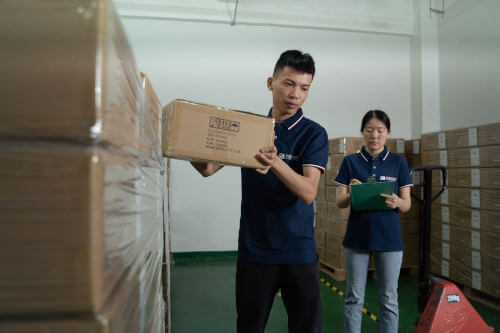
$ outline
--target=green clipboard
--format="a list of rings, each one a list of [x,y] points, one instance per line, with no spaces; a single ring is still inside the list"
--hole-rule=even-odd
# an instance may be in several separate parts
[[[352,207],[354,211],[363,211],[386,210],[391,210],[391,208],[387,207],[385,203],[385,198],[379,195],[383,193],[391,195],[393,194],[394,182],[377,182],[375,183],[371,183],[355,184],[351,185],[351,199]]]

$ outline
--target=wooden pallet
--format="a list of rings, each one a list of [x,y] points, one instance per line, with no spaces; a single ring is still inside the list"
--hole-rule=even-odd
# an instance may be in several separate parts
[[[319,268],[325,273],[337,281],[345,281],[346,277],[345,276],[345,269],[340,269],[332,267],[321,261],[319,263]]]

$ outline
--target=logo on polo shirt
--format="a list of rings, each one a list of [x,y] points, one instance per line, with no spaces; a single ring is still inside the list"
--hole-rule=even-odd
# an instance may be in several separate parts
[[[380,180],[383,181],[383,180],[396,182],[397,180],[397,178],[396,177],[384,176],[380,176]]]
[[[298,160],[298,156],[292,155],[291,154],[279,153],[278,157],[282,160],[289,160],[291,161]]]
[[[446,295],[447,297],[447,302],[450,303],[458,303],[460,302],[460,298],[459,294],[450,294]]]

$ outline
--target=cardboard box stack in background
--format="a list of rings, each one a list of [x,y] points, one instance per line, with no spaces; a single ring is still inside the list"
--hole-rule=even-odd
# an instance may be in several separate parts
[[[412,196],[411,201],[411,207],[409,211],[405,213],[400,213],[402,227],[403,241],[405,249],[403,260],[403,267],[415,267],[419,265],[420,235],[421,203]],[[405,140],[405,155],[410,171],[412,167],[421,165],[421,144],[420,139]],[[421,172],[414,172],[412,179],[414,185],[411,189],[411,194],[421,197],[423,191],[419,186],[421,183]]]
[[[163,120],[163,136],[162,145],[164,156],[195,161],[205,161],[223,164],[254,168],[258,168],[263,166],[255,157],[260,148],[273,146],[274,138],[274,118],[238,111],[181,100],[175,100],[164,107]]]
[[[11,2],[0,10],[0,19],[5,28],[0,31],[0,38],[6,51],[0,64],[3,78],[0,89],[6,92],[0,101],[0,240],[0,310],[0,332],[164,332],[165,306],[162,293],[164,167],[160,143],[161,105],[147,78],[138,72],[134,58],[118,17],[110,1],[59,0],[42,5],[35,1]]]
[[[500,216],[500,123],[426,134],[422,136],[423,156],[422,162],[427,165],[438,164],[446,166],[448,174],[448,188],[433,204],[432,209],[431,272],[500,299],[500,284],[497,277],[500,270],[500,227],[498,223]],[[432,179],[437,188],[441,184],[437,176]]]
[[[345,279],[345,266],[342,242],[346,231],[350,208],[340,209],[336,203],[336,193],[338,186],[334,180],[345,156],[356,153],[360,150],[363,144],[363,139],[354,137],[344,137],[329,140],[329,161],[325,172],[324,183],[320,182],[318,190],[318,195],[316,199],[316,231],[315,235],[318,249],[318,253],[321,264],[333,270],[335,278],[339,280]],[[404,139],[389,139],[387,145],[390,151],[405,156]],[[403,238],[408,239],[408,243],[413,244],[419,244],[415,240],[414,234],[410,233],[406,234],[407,228],[403,231]],[[414,265],[414,260],[404,259],[404,263]],[[372,258],[369,269],[374,269],[374,263]],[[409,258],[413,258],[415,255],[414,251],[410,253]],[[405,251],[404,257],[408,256]],[[411,245],[413,250],[414,245]]]

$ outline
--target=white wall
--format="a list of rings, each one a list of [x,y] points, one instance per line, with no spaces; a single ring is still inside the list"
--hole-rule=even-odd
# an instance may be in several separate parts
[[[321,123],[327,130],[330,137],[358,136],[362,116],[368,109],[377,108],[385,110],[390,115],[393,125],[393,137],[411,138],[410,37],[401,35],[387,35],[372,33],[257,26],[249,26],[183,21],[124,18],[123,23],[140,69],[148,75],[162,103],[166,104],[174,98],[180,98],[265,114],[271,105],[271,95],[266,86],[266,82],[280,53],[286,49],[297,48],[312,54],[316,61],[317,72],[309,97],[304,106],[306,116]],[[236,250],[239,224],[240,192],[240,169],[235,167],[225,167],[214,176],[204,179],[186,162],[173,160],[171,164],[171,209],[170,218],[172,252]]]
[[[444,17],[438,20],[439,42],[441,120],[441,130],[445,130],[473,126],[500,121],[500,0],[452,0],[448,5],[445,11]]]

